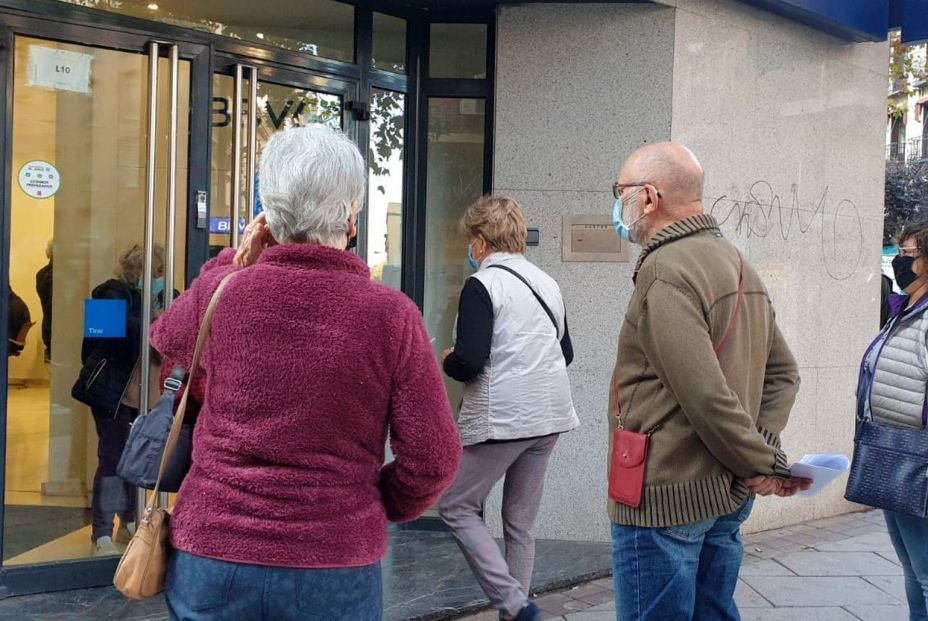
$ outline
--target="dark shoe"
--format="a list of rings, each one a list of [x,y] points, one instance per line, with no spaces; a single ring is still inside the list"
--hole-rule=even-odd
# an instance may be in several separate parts
[[[543,621],[542,611],[534,602],[528,601],[515,618],[514,621]]]

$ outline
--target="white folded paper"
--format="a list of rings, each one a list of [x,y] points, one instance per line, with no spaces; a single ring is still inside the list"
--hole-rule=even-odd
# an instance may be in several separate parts
[[[808,490],[800,492],[797,495],[806,496],[815,496],[828,486],[832,482],[849,469],[850,461],[847,456],[839,454],[808,454],[790,467],[793,477],[809,479],[813,481],[812,487]]]

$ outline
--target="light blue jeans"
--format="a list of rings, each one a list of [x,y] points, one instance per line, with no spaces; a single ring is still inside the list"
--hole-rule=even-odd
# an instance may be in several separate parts
[[[884,510],[884,516],[893,545],[903,568],[905,579],[905,587],[910,617],[910,621],[928,621],[928,520]]]
[[[329,621],[381,621],[383,608],[381,567],[379,563],[365,567],[326,569],[299,569],[268,567],[218,561],[172,550],[168,570],[165,594],[171,621],[295,621],[300,620]]]
[[[740,621],[740,616],[734,601],[734,594],[743,557],[743,545],[739,528],[749,516],[754,502],[750,498],[742,508],[730,515],[689,524],[662,528],[645,528],[612,524],[614,573],[617,621],[660,621],[685,620]]]

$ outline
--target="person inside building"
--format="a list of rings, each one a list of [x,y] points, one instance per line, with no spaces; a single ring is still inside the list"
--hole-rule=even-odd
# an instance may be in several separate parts
[[[139,360],[143,302],[142,289],[146,254],[142,246],[135,245],[118,255],[114,277],[95,287],[91,297],[95,300],[124,300],[126,304],[124,338],[85,338],[82,345],[82,372],[75,386],[85,390],[71,394],[90,406],[98,438],[98,462],[92,488],[92,554],[99,556],[119,553],[115,544],[127,544],[134,531],[136,500],[135,488],[117,476],[116,469],[128,438],[131,423],[138,414],[137,408],[126,404],[125,396]],[[153,250],[153,307],[163,307],[164,248],[156,245]],[[87,377],[112,388],[106,391],[86,390]],[[119,526],[114,534],[114,519],[119,516]]]
[[[892,261],[896,283],[904,292],[899,303],[893,305],[891,319],[865,352],[858,391],[858,415],[877,424],[915,429],[928,434],[928,410],[925,402],[928,389],[928,300],[928,227],[923,222],[921,230],[914,226],[907,228],[899,240],[900,252]],[[912,621],[928,621],[928,519],[892,510],[883,510],[890,537],[904,575],[909,617]],[[883,451],[874,456],[882,461],[898,459],[894,453]],[[901,494],[908,493],[904,483],[891,479],[886,485],[902,485]],[[899,462],[894,461],[891,469],[902,473]]]
[[[8,336],[8,357],[15,356],[19,356],[25,347],[25,335],[32,324],[30,312],[24,301],[10,287],[8,291],[9,295]]]
[[[468,259],[476,272],[467,279],[461,294],[453,348],[443,352],[443,364],[446,375],[465,384],[458,426],[465,449],[457,479],[439,503],[440,516],[451,531],[482,588],[502,619],[533,621],[541,618],[541,610],[529,598],[535,556],[534,523],[540,507],[547,467],[559,435],[580,425],[572,401],[567,369],[574,357],[568,330],[565,305],[557,282],[525,257],[527,230],[523,212],[515,200],[503,197],[484,197],[468,208],[460,226],[469,242]],[[503,478],[502,519],[506,552],[502,553],[483,520],[483,506],[493,486]]]
[[[53,241],[49,240],[46,247],[46,256],[49,262],[36,273],[36,291],[40,300],[42,311],[41,336],[45,347],[44,358],[47,363],[51,358],[52,303],[53,287]]]
[[[609,397],[610,443],[620,442],[611,460],[609,510],[612,523],[614,575],[618,621],[666,621],[672,619],[740,620],[734,597],[743,551],[740,528],[751,512],[754,494],[789,496],[812,484],[792,477],[779,439],[792,409],[800,382],[797,364],[777,324],[771,300],[762,279],[734,245],[724,238],[715,219],[703,211],[703,170],[692,151],[676,143],[658,143],[635,150],[624,163],[614,184],[613,222],[620,237],[644,248],[633,274],[634,290],[620,329],[618,350]]]
[[[171,518],[172,553],[167,574],[166,597],[171,618],[192,621],[211,619],[292,620],[311,618],[373,621],[381,619],[383,608],[381,562],[387,547],[387,523],[412,520],[434,505],[456,474],[462,449],[434,353],[419,308],[407,296],[372,281],[366,262],[345,248],[357,233],[357,215],[368,176],[363,157],[347,136],[321,124],[275,132],[262,152],[260,176],[263,212],[246,228],[239,251],[226,250],[205,265],[200,275],[152,327],[152,343],[170,365],[191,366],[201,319],[221,280],[234,273],[217,302],[202,363],[190,391],[200,410],[194,435],[192,466],[181,487]],[[384,465],[388,435],[395,459]]]

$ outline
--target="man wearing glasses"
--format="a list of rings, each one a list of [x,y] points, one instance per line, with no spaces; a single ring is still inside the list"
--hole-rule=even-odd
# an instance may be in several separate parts
[[[619,335],[619,348],[610,394],[609,423],[618,449],[610,460],[610,511],[614,549],[613,559],[618,621],[664,621],[672,619],[739,620],[733,597],[743,553],[739,529],[750,513],[754,494],[790,496],[811,483],[792,478],[779,441],[800,385],[797,365],[775,321],[773,309],[763,282],[734,246],[724,238],[715,219],[703,212],[703,171],[693,152],[679,144],[661,143],[643,147],[628,157],[614,186],[614,224],[619,235],[643,248],[634,275],[635,288]],[[623,447],[647,435],[644,453],[644,477]]]

